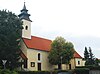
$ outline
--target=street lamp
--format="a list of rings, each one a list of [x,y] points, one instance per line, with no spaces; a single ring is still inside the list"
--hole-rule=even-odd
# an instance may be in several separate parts
[[[6,69],[5,65],[7,61],[8,60],[2,60],[4,68],[5,69]]]
[[[61,59],[61,70],[62,68],[62,56],[60,57]]]

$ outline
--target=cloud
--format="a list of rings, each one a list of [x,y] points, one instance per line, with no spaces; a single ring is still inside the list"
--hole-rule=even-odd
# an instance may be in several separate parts
[[[99,51],[100,45],[99,47],[100,41],[100,28],[100,9],[99,11],[100,5],[100,0],[66,0],[27,0],[26,2],[26,6],[29,11],[29,14],[31,14],[32,26],[32,35],[38,36],[41,37],[48,39],[54,40],[57,36],[61,36],[65,38],[66,40],[70,41],[74,44],[76,51],[78,51],[83,57],[84,48],[85,46],[90,47],[91,47],[96,56],[100,57],[100,53],[99,55],[100,49]],[[5,0],[1,0],[0,3],[0,8],[2,9],[6,9],[11,11],[17,14],[19,14],[21,9],[23,8],[24,0],[11,0],[9,1]]]
[[[100,56],[100,54],[97,52],[100,52],[100,38],[99,37],[89,36],[81,36],[83,37],[79,36],[81,37],[76,37],[68,38],[74,43],[75,47],[75,48],[83,57],[84,53],[85,45],[88,49],[88,47],[91,47],[92,50],[94,55],[99,58]]]
[[[84,50],[86,45],[87,49],[89,47],[91,47],[92,50],[94,55],[99,58],[100,56],[99,51],[100,53],[100,37],[92,36],[88,35],[90,36],[86,35],[85,37],[85,35],[83,36],[79,35],[81,36],[77,35],[79,36],[75,35],[74,35],[70,33],[65,33],[54,31],[50,32],[40,32],[36,34],[34,33],[33,35],[48,39],[53,40],[58,36],[62,36],[63,37],[68,41],[72,42],[74,45],[76,51],[83,57],[84,55]]]

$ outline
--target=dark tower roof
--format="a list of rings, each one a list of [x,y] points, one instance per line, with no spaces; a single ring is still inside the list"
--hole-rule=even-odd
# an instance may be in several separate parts
[[[28,15],[28,10],[26,8],[25,1],[24,4],[23,9],[22,9],[20,14],[18,15],[21,20],[24,19],[30,21],[31,21],[29,17],[30,15],[29,13]]]

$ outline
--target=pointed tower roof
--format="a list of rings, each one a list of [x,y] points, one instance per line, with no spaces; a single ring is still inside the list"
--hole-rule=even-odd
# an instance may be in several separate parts
[[[25,1],[24,3],[23,10],[28,10],[26,8]]]
[[[29,17],[30,15],[29,13],[28,15],[28,10],[26,8],[25,1],[24,4],[23,9],[22,9],[20,14],[18,15],[21,20],[24,19],[30,21],[31,21]]]

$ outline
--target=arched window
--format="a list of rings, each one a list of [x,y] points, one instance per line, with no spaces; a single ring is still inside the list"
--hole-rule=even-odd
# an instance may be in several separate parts
[[[40,53],[38,53],[38,60],[40,60]]]
[[[26,26],[25,29],[28,30],[28,26]]]
[[[78,65],[80,65],[80,61],[78,61]]]

